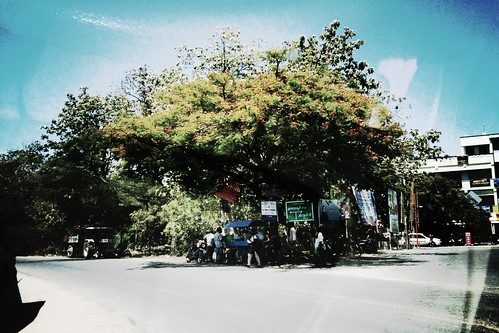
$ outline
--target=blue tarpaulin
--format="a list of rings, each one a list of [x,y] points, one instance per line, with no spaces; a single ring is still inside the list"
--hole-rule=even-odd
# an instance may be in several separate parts
[[[226,223],[225,228],[245,228],[250,227],[265,226],[265,222],[264,222],[260,220],[240,220],[238,221],[228,221],[230,222]]]
[[[226,246],[229,247],[248,247],[249,245],[250,244],[246,241],[244,240],[241,240],[237,241],[231,241],[226,243]]]

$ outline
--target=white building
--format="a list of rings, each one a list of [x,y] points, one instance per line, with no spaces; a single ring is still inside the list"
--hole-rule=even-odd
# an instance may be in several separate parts
[[[490,212],[491,215],[490,220],[493,234],[499,234],[499,223],[498,219],[499,213],[498,201],[499,173],[499,133],[494,134],[487,134],[472,136],[464,136],[460,138],[461,156],[448,157],[440,159],[427,160],[424,166],[420,168],[419,172],[434,173],[438,173],[456,182],[456,185],[471,198],[482,208]]]

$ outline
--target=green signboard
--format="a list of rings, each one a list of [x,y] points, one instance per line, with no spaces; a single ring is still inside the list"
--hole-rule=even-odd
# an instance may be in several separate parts
[[[286,218],[288,222],[301,222],[314,220],[313,210],[313,206],[311,202],[305,201],[290,201],[286,203]]]

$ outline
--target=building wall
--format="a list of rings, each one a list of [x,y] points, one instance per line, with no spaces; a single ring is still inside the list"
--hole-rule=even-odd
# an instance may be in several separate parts
[[[499,133],[495,134],[486,134],[482,135],[461,137],[460,142],[462,155],[449,157],[438,159],[427,160],[425,164],[419,170],[419,172],[434,173],[438,173],[450,178],[455,179],[460,177],[461,185],[461,190],[467,194],[471,191],[480,197],[482,201],[479,205],[489,210],[491,214],[490,220],[493,233],[499,234],[499,207],[497,186],[499,187],[498,171],[499,169]]]

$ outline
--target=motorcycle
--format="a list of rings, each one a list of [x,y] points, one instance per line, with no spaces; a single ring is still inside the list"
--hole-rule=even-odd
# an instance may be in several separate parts
[[[378,249],[378,242],[382,237],[373,227],[369,227],[365,232],[364,234],[364,238],[360,240],[360,246],[363,252],[366,253],[377,253]],[[395,242],[395,247],[397,247],[397,237],[394,238]]]
[[[335,266],[339,258],[339,253],[337,243],[330,240],[326,240],[320,243],[317,249],[316,260],[315,262],[317,267],[323,267],[329,263],[333,266]]]
[[[362,239],[358,241],[358,245],[360,246],[362,253],[376,253],[378,249],[377,240],[373,238],[365,238],[367,239]]]
[[[199,264],[208,259],[208,255],[207,254],[208,250],[208,246],[204,240],[199,240],[193,244],[191,248],[190,248],[186,257],[186,261],[188,262],[195,261]]]

